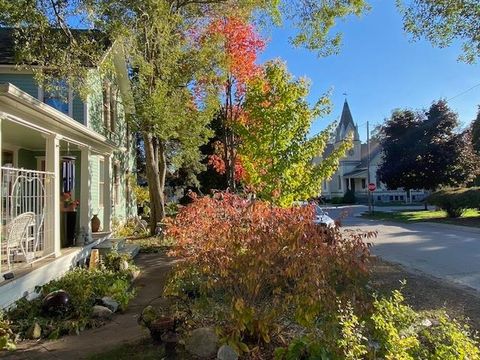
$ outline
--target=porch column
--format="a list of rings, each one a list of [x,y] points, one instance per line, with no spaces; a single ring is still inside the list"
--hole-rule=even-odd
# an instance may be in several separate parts
[[[111,230],[111,225],[112,203],[111,180],[112,173],[111,169],[112,155],[107,153],[104,157],[104,210],[103,231],[107,232]]]
[[[46,248],[54,253],[56,257],[60,256],[61,243],[60,230],[60,206],[61,202],[60,193],[60,143],[59,145],[60,137],[56,134],[46,135],[46,152],[45,156],[46,162],[46,171],[53,173],[52,178],[50,180],[50,185],[47,189],[51,194],[47,193],[46,210],[46,216],[45,220],[48,230],[46,236]]]
[[[1,151],[2,149],[2,136],[3,138],[2,133],[2,116],[0,116],[0,167],[2,163],[3,165],[2,159],[2,155],[3,151]],[[0,227],[3,223],[4,222],[0,222]]]
[[[91,188],[91,180],[89,164],[90,152],[90,148],[86,146],[81,148],[80,189],[80,229],[84,229],[87,233],[91,233],[91,225],[92,211]]]

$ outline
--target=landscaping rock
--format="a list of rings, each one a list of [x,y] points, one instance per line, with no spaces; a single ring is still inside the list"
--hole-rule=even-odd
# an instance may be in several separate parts
[[[68,311],[70,307],[70,295],[66,291],[62,290],[58,290],[50,293],[45,296],[42,301],[42,308],[45,313],[63,313]]]
[[[105,319],[109,319],[112,317],[113,313],[110,309],[104,306],[99,305],[95,305],[93,308],[92,317],[95,318]]]
[[[130,266],[128,261],[124,259],[123,258],[120,262],[119,266],[119,270],[121,271],[125,271],[129,269],[129,265]]]
[[[423,319],[420,324],[421,326],[426,327],[431,327],[433,325],[432,321],[431,321],[428,319]]]
[[[42,330],[40,325],[36,322],[31,325],[26,334],[27,339],[31,339],[35,340],[40,338],[41,336]]]
[[[220,360],[236,360],[240,357],[237,353],[231,346],[227,345],[222,345],[219,349],[217,355],[217,359]]]
[[[212,328],[200,328],[193,331],[190,336],[185,342],[185,349],[191,354],[200,358],[209,358],[215,355],[217,350],[218,338],[215,332]]]
[[[116,312],[117,311],[119,307],[119,303],[112,298],[106,296],[101,299],[101,305],[106,307],[110,309],[112,312]]]

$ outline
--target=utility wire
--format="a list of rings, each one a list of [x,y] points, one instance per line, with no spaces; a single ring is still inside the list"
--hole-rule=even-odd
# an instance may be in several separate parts
[[[477,84],[466,90],[446,100],[449,101],[458,97],[465,94],[466,93],[480,86],[480,83]]]

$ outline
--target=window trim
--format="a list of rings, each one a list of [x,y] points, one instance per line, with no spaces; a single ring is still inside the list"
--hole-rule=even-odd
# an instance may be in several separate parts
[[[99,165],[98,186],[98,204],[99,208],[103,209],[105,204],[105,159],[103,158],[99,158]],[[102,173],[103,175],[103,180],[102,177]]]

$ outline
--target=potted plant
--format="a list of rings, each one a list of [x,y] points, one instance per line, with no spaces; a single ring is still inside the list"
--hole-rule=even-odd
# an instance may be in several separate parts
[[[63,194],[63,199],[64,211],[70,212],[75,211],[79,205],[79,201],[72,198],[72,196],[71,192],[66,192],[64,193]]]

